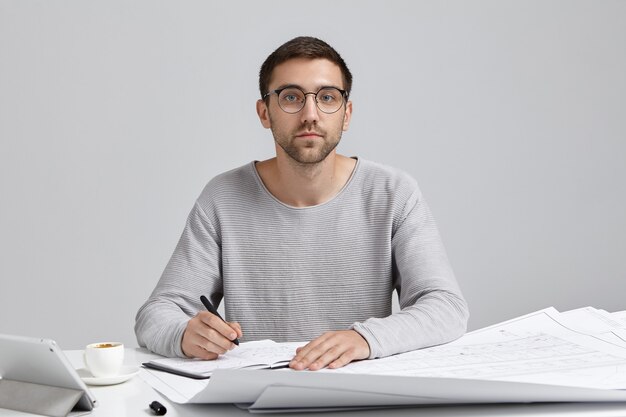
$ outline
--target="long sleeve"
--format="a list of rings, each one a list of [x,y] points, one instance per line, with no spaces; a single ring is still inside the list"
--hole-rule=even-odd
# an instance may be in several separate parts
[[[190,318],[203,308],[199,300],[200,295],[207,295],[216,306],[222,298],[222,286],[219,237],[197,202],[189,216],[184,230],[175,250],[156,287],[149,298],[137,313],[135,328],[138,343],[156,353],[171,357],[184,357],[181,346],[182,335]]]
[[[432,215],[420,192],[417,188],[406,204],[400,224],[392,237],[391,245],[392,249],[394,286],[398,293],[401,311],[384,318],[372,318],[353,326],[370,344],[370,358],[382,357],[411,350],[445,343],[453,340],[464,334],[470,312],[458,286]]]

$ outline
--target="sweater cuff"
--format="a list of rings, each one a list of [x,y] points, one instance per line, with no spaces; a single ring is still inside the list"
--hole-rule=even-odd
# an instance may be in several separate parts
[[[382,350],[379,342],[375,336],[368,328],[361,323],[354,323],[350,328],[358,333],[365,339],[369,346],[370,352],[368,359],[373,359],[378,358],[382,356]]]
[[[175,326],[173,330],[172,337],[172,344],[169,350],[173,352],[175,357],[184,358],[189,358],[183,353],[182,346],[182,337],[187,326],[188,320],[183,320]]]

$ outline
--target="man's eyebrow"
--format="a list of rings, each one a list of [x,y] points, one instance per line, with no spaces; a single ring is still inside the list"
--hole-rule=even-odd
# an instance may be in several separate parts
[[[291,88],[293,87],[298,88],[302,90],[304,90],[305,89],[301,86],[296,84],[281,84],[283,85],[279,85],[276,89],[273,90],[278,90],[287,88]]]
[[[272,90],[272,91],[279,90],[287,88],[298,88],[303,91],[306,92],[305,88],[297,84],[283,84]],[[334,85],[322,85],[318,87],[317,88],[317,89],[311,92],[315,92],[320,90],[324,88],[335,88],[339,90],[343,89],[339,87]]]

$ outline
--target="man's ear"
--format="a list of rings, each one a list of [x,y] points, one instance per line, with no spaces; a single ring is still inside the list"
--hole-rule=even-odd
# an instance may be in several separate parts
[[[346,104],[346,109],[344,115],[343,127],[343,131],[347,131],[348,130],[351,119],[352,111],[352,103],[353,102],[349,101]]]
[[[269,116],[269,111],[267,105],[265,101],[261,99],[259,99],[256,103],[256,110],[259,118],[263,127],[267,129],[271,128],[271,124]]]

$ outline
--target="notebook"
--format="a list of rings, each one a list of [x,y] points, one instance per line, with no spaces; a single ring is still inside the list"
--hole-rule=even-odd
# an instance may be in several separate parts
[[[296,348],[300,346],[304,346],[306,342],[279,343],[269,340],[243,342],[237,347],[214,360],[187,359],[181,358],[165,358],[152,360],[142,364],[146,367],[172,373],[179,375],[197,379],[208,379],[216,369],[274,369],[287,367],[291,359],[295,356]]]

